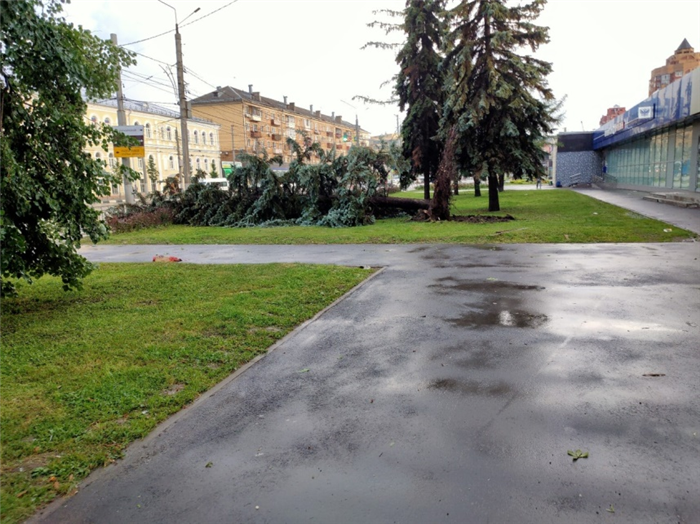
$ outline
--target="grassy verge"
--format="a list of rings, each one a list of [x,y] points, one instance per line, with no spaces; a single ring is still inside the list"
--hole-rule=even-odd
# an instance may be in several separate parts
[[[152,428],[258,354],[368,276],[368,270],[323,266],[279,264],[247,266],[156,264],[104,264],[86,280],[83,291],[64,293],[57,279],[43,278],[33,285],[20,287],[20,297],[2,300],[1,394],[2,486],[2,522],[21,521],[58,494],[67,493],[94,468],[113,462],[129,443],[146,435]]]
[[[693,238],[694,234],[659,221],[646,218],[629,211],[572,191],[507,190],[500,195],[502,212],[487,213],[487,192],[480,198],[473,198],[473,191],[466,191],[454,199],[453,214],[460,215],[480,214],[511,215],[517,220],[511,222],[478,224],[445,222],[439,223],[412,222],[405,218],[380,220],[372,226],[338,229],[315,227],[237,228],[172,226],[115,235],[108,242],[115,244],[328,244],[361,243],[465,243],[475,244],[496,243],[582,243],[605,242],[665,242]],[[398,193],[394,196],[422,198],[422,191]]]

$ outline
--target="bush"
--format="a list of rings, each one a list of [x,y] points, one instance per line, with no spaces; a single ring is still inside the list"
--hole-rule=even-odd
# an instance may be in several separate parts
[[[117,211],[107,215],[106,222],[109,228],[112,233],[122,233],[172,224],[174,217],[174,211],[168,207],[160,207],[155,209],[144,209],[140,208]]]

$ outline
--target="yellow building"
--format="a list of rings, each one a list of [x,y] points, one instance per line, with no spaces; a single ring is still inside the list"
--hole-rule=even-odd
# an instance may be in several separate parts
[[[288,102],[285,96],[283,102],[261,96],[260,92],[254,92],[251,84],[247,92],[229,86],[219,87],[214,91],[191,101],[192,111],[195,116],[213,121],[220,125],[221,147],[221,160],[232,162],[242,153],[260,155],[265,151],[270,156],[281,155],[286,165],[292,160],[292,152],[286,141],[288,137],[294,139],[301,144],[303,133],[314,142],[318,142],[325,151],[336,150],[337,154],[345,155],[356,140],[356,125],[343,120],[341,115],[324,115],[310,106],[308,110],[297,106],[292,102]],[[360,128],[360,145],[369,145],[369,133]]]
[[[649,84],[649,97],[654,92],[668,85],[696,68],[700,67],[700,53],[695,53],[693,48],[685,38],[674,54],[666,60],[666,65],[652,70],[651,77]]]
[[[180,136],[180,113],[150,103],[134,101],[125,101],[126,125],[144,125],[144,134],[145,158],[131,158],[131,167],[143,174],[141,179],[133,184],[134,191],[144,194],[162,189],[162,181],[171,176],[176,176],[180,173],[181,143]],[[213,165],[221,177],[219,125],[200,118],[189,118],[188,123],[191,173],[195,175],[197,168],[209,174]],[[93,122],[101,122],[113,126],[117,126],[117,100],[88,101],[86,119]],[[114,168],[120,160],[114,156],[112,147],[106,152],[97,145],[88,149],[92,156],[106,161],[108,168]],[[146,168],[149,156],[153,158],[159,174],[157,183],[155,188],[146,174]],[[113,186],[111,200],[124,198],[123,185]]]

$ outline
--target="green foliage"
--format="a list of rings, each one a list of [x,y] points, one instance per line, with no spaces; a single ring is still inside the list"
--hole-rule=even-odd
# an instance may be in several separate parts
[[[287,139],[294,157],[287,171],[274,170],[273,165],[283,163],[280,157],[241,155],[242,167],[236,168],[229,176],[229,191],[223,191],[219,188],[193,183],[187,190],[163,203],[175,207],[175,223],[202,226],[232,226],[237,227],[295,225],[319,225],[331,227],[351,227],[374,223],[374,211],[371,200],[380,185],[386,182],[390,167],[394,161],[390,153],[384,150],[376,151],[362,147],[352,147],[346,156],[336,156],[334,152],[326,153],[318,143],[314,143],[301,131],[302,143]],[[313,159],[319,159],[317,164],[308,163]]]
[[[458,135],[457,158],[460,169],[474,173],[489,180],[489,210],[499,210],[497,182],[505,173],[540,173],[544,153],[539,146],[556,121],[554,113],[558,107],[545,79],[551,71],[551,64],[525,54],[518,54],[521,48],[528,47],[534,52],[541,44],[548,42],[548,29],[533,23],[543,8],[546,0],[535,0],[527,4],[510,5],[504,0],[463,0],[449,12],[450,33],[448,39],[446,61],[448,94],[446,99],[441,127],[444,135],[454,126]]]
[[[156,166],[155,161],[152,155],[149,155],[146,169],[147,175],[151,183],[152,190],[154,193],[157,192],[157,185],[159,176],[159,172]]]
[[[60,276],[65,289],[79,287],[81,279],[91,271],[92,265],[77,253],[81,239],[86,234],[94,243],[107,236],[107,230],[97,211],[90,206],[101,195],[109,195],[111,183],[120,183],[121,169],[113,175],[106,171],[105,165],[85,152],[86,146],[99,145],[106,150],[108,142],[118,139],[110,128],[85,122],[86,104],[82,97],[107,97],[116,89],[119,66],[133,64],[130,54],[80,28],[75,27],[60,18],[61,4],[56,0],[26,0],[18,1],[0,0],[0,51],[2,55],[0,102],[2,125],[0,148],[0,187],[2,194],[2,206],[0,210],[0,243],[2,247],[2,291],[11,294],[14,285],[7,278],[20,278],[30,282],[46,274]],[[129,177],[138,178],[137,173],[128,173]]]
[[[408,0],[403,14],[404,20],[402,27],[406,35],[405,43],[395,58],[399,68],[394,89],[399,101],[399,106],[402,111],[406,110],[406,116],[401,126],[402,152],[405,159],[410,160],[414,178],[419,174],[423,174],[426,200],[430,198],[429,184],[436,174],[442,157],[443,141],[438,138],[441,111],[444,100],[444,84],[441,66],[442,58],[441,53],[445,28],[445,23],[442,14],[445,4],[444,0]]]

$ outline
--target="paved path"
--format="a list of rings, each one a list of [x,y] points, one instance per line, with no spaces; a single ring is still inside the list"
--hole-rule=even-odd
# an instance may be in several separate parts
[[[75,497],[58,503],[32,521],[122,523],[489,523],[696,523],[700,521],[700,327],[700,243],[625,245],[377,246],[99,246],[82,251],[93,261],[148,260],[156,253],[177,255],[193,263],[248,263],[294,261],[383,266],[383,270],[312,322],[284,339],[267,356],[224,382],[128,450],[125,460],[93,474]],[[567,450],[587,450],[591,457],[573,462]]]
[[[581,188],[573,190],[578,192],[603,201],[634,211],[642,215],[664,221],[695,233],[700,234],[700,209],[681,208],[666,204],[642,200],[643,196],[650,194],[641,191],[614,189]]]

